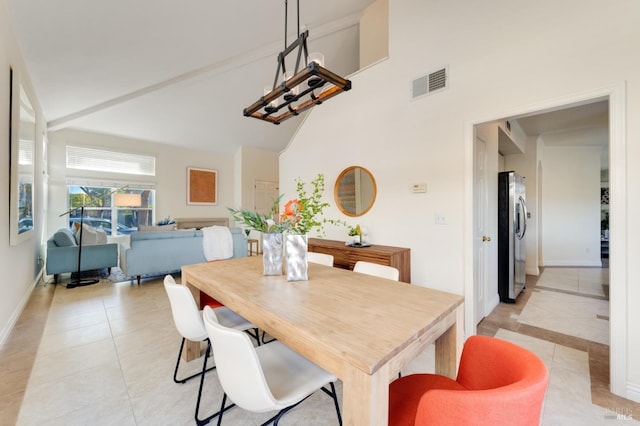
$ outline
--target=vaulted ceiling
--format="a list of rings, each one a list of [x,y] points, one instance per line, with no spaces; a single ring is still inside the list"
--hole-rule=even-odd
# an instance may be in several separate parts
[[[284,147],[301,121],[301,117],[293,118],[278,126],[242,116],[243,109],[263,94],[263,87],[272,85],[276,69],[276,54],[284,48],[284,0],[191,0],[187,2],[164,0],[120,0],[102,1],[70,0],[49,1],[27,0],[4,0],[25,59],[27,67],[50,130],[71,128],[219,152],[233,152],[242,144],[277,151]],[[374,0],[301,0],[299,23],[310,31],[309,50],[324,52],[327,68],[342,75],[357,71],[359,61],[359,22],[362,12]],[[288,43],[296,38],[296,1],[289,3]]]

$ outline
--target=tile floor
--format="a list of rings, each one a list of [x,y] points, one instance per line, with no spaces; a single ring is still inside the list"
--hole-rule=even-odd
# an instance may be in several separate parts
[[[180,339],[172,322],[167,299],[160,280],[148,281],[139,286],[127,282],[114,284],[105,280],[99,284],[70,290],[60,286],[38,286],[12,334],[0,351],[0,425],[192,425],[197,380],[182,385],[174,384],[171,378]],[[615,419],[615,414],[624,413],[640,419],[640,405],[611,395],[608,391],[608,333],[607,271],[598,269],[547,268],[539,278],[529,277],[526,290],[514,305],[500,304],[493,313],[479,324],[478,332],[506,339],[531,349],[543,359],[550,371],[550,383],[543,411],[542,425],[610,425],[629,421]],[[318,393],[283,418],[282,425],[337,424],[331,400],[322,393]],[[234,409],[225,415],[225,425],[259,425],[269,414],[249,414],[240,409]],[[221,390],[213,371],[206,377],[203,407],[214,409],[220,400]],[[418,371],[420,366],[433,364],[433,348],[429,348],[417,362],[406,369],[405,374]],[[201,361],[193,361],[187,368],[198,369]]]

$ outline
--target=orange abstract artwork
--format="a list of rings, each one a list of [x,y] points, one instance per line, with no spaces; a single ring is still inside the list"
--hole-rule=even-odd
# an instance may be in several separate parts
[[[217,171],[192,167],[188,167],[187,170],[187,204],[206,205],[213,205],[217,204]]]

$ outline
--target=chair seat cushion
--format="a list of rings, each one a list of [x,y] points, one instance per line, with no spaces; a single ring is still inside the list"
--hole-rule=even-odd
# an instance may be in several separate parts
[[[389,389],[389,425],[404,426],[414,426],[419,402],[424,393],[430,390],[436,389],[453,390],[467,390],[455,381],[443,376],[431,374],[412,374],[398,379],[391,383]]]

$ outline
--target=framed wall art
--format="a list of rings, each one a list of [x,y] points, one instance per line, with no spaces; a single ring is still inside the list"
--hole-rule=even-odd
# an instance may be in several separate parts
[[[193,167],[187,167],[187,205],[217,205],[217,184],[218,178],[216,170],[205,169]]]

